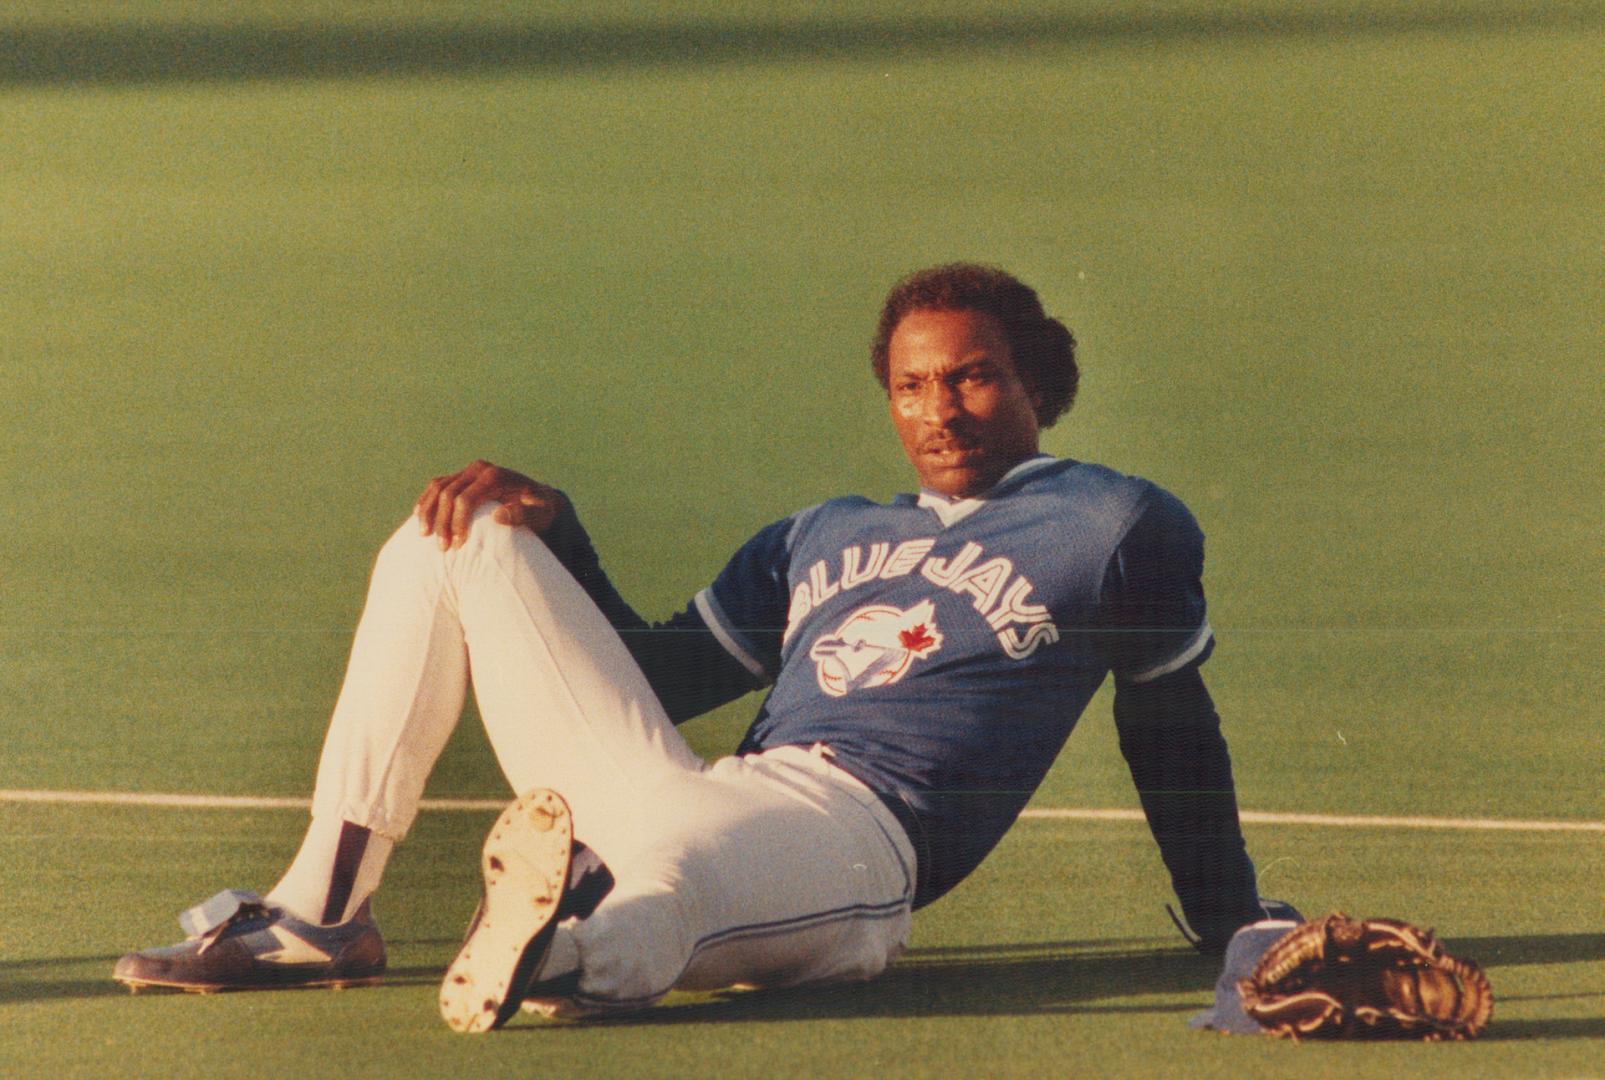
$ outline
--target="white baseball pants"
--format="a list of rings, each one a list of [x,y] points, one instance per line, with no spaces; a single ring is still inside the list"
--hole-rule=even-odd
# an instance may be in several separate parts
[[[445,553],[409,519],[381,550],[319,767],[312,814],[323,820],[343,819],[399,841],[416,814],[425,781],[460,716],[470,675],[491,745],[515,792],[546,786],[563,794],[574,814],[575,834],[608,864],[617,885],[591,917],[561,925],[543,978],[579,968],[582,1007],[643,1007],[674,987],[773,986],[876,976],[908,940],[914,852],[896,819],[865,786],[830,763],[822,748],[784,747],[756,756],[704,763],[676,731],[620,639],[579,585],[532,532],[495,524],[489,504],[477,513],[465,545]]]

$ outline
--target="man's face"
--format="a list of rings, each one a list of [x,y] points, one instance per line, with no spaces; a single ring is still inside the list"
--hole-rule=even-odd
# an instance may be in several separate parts
[[[960,499],[985,492],[1016,463],[1038,452],[1038,431],[1033,398],[1017,374],[1001,325],[991,315],[967,310],[916,310],[903,317],[890,338],[888,352],[888,385],[891,416],[904,448],[925,489]]]

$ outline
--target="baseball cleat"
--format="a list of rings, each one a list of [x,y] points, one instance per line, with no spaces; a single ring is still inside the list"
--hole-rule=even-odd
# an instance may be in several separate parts
[[[340,988],[377,982],[386,968],[385,945],[366,902],[348,922],[327,926],[305,922],[248,891],[227,890],[180,914],[179,922],[189,936],[183,943],[126,954],[114,965],[113,978],[136,992],[145,987],[164,987],[198,993],[307,987]]]
[[[538,970],[550,946],[569,873],[573,847],[572,820],[568,806],[560,795],[547,789],[536,789],[515,800],[494,824],[483,846],[483,894],[460,952],[447,970],[440,992],[440,1012],[452,1030],[478,1033],[498,1028],[520,1009],[525,989]]]

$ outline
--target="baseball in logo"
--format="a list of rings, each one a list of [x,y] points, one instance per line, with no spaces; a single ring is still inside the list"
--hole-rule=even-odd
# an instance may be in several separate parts
[[[839,697],[857,689],[887,685],[899,681],[917,659],[930,656],[940,649],[943,638],[936,625],[933,600],[926,600],[905,611],[889,605],[871,605],[857,609],[832,633],[822,636],[812,646],[808,655],[815,661],[819,686],[829,695]]]

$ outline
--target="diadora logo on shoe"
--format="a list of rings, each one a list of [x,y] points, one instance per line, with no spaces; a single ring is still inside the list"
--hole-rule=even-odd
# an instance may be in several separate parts
[[[277,925],[273,925],[267,928],[267,933],[276,941],[278,948],[271,951],[262,952],[258,957],[260,961],[285,965],[326,963],[332,959],[331,955],[297,935]]]
[[[905,611],[889,605],[872,605],[856,609],[833,633],[822,636],[813,645],[808,655],[815,661],[819,686],[829,695],[839,697],[859,688],[882,686],[898,682],[917,659],[927,658],[941,648],[943,637],[936,625],[933,601],[927,599]]]

